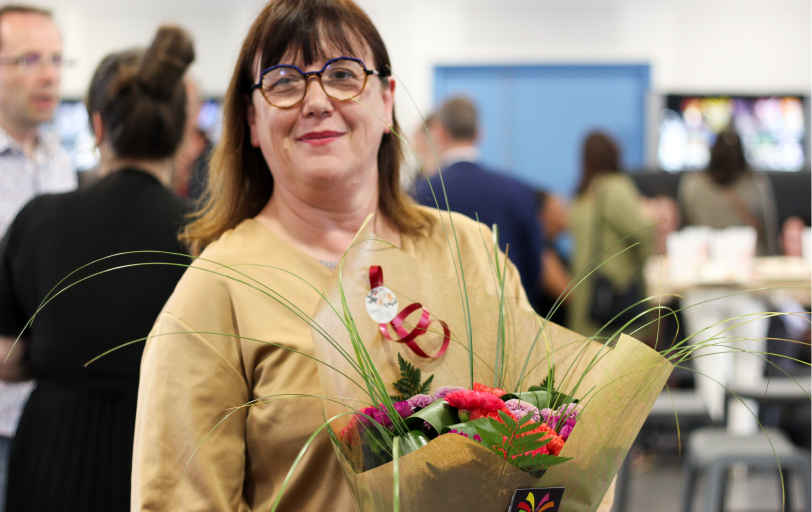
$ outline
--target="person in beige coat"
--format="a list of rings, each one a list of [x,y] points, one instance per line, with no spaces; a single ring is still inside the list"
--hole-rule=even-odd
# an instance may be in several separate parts
[[[327,433],[322,433],[310,447],[282,493],[282,484],[306,441],[324,422],[319,379],[307,317],[313,313],[334,269],[369,213],[375,234],[415,258],[453,276],[455,264],[436,211],[415,205],[402,191],[399,173],[402,157],[393,105],[396,82],[389,74],[390,61],[383,40],[367,16],[350,0],[272,0],[257,17],[244,43],[224,103],[224,132],[213,158],[206,202],[183,236],[200,258],[188,269],[156,322],[142,360],[133,462],[132,511],[202,510],[211,511],[269,510],[278,497],[280,511],[351,511],[354,506]],[[487,228],[457,214],[453,215],[467,278],[491,284]],[[517,272],[511,264],[507,273],[507,294],[527,300]],[[266,403],[244,408],[244,403],[272,396]]]

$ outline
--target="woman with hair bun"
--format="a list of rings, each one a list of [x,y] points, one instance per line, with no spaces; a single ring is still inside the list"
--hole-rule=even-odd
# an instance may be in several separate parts
[[[93,75],[86,103],[101,156],[100,172],[104,177],[88,188],[66,194],[39,196],[22,209],[0,245],[0,353],[4,358],[13,341],[36,312],[36,318],[12,352],[8,364],[0,364],[0,379],[11,380],[32,377],[39,382],[23,413],[11,451],[7,512],[125,511],[130,507],[130,473],[142,344],[130,345],[85,367],[85,362],[133,339],[144,338],[183,272],[183,266],[137,265],[161,260],[185,264],[190,259],[152,253],[120,256],[90,265],[61,284],[57,289],[108,268],[129,266],[85,280],[56,298],[37,314],[37,307],[62,278],[82,266],[105,256],[132,251],[184,252],[177,238],[187,208],[169,190],[173,159],[183,135],[186,118],[185,71],[195,57],[191,37],[179,27],[162,26],[148,49],[115,53],[104,58]]]

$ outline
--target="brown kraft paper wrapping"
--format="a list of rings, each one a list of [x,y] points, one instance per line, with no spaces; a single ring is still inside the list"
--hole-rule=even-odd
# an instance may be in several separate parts
[[[400,509],[407,512],[488,510],[507,511],[513,491],[520,487],[566,487],[560,511],[596,511],[670,372],[673,366],[650,348],[625,335],[613,350],[549,322],[534,345],[542,320],[512,297],[505,300],[508,311],[507,353],[504,374],[504,389],[516,390],[526,358],[530,355],[524,378],[518,386],[520,392],[540,383],[548,373],[548,362],[556,364],[555,387],[565,392],[571,391],[591,363],[592,367],[584,376],[576,395],[586,407],[560,455],[574,459],[550,469],[540,480],[505,462],[481,444],[456,435],[443,435],[416,451],[400,458]],[[348,252],[314,313],[313,341],[316,359],[320,360],[319,370],[324,396],[337,397],[336,402],[324,400],[327,418],[371,405],[363,381],[350,364],[320,332],[326,332],[347,354],[354,354],[350,336],[336,311],[342,313],[339,277],[354,324],[384,383],[391,384],[399,379],[398,354],[421,370],[424,378],[434,375],[431,392],[442,386],[471,386],[464,312],[456,276],[442,274],[397,249],[373,239],[367,224],[359,233],[354,246]],[[412,302],[420,302],[435,318],[444,320],[451,329],[452,340],[446,355],[434,361],[418,357],[405,346],[383,338],[376,323],[366,311],[365,298],[370,289],[369,268],[374,265],[382,266],[386,285],[397,295],[399,311]],[[487,275],[466,275],[473,336],[474,380],[493,386],[498,324],[498,299],[485,291]],[[356,474],[358,453],[345,453],[336,448],[359,511],[390,511],[393,482],[392,463]],[[415,341],[429,354],[435,354],[443,342],[438,322]],[[344,415],[330,425],[337,435],[351,420]],[[409,330],[419,318],[418,310],[403,324]]]

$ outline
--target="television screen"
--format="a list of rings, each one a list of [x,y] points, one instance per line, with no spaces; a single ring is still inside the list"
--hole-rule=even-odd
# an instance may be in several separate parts
[[[64,100],[57,109],[53,120],[45,126],[56,132],[61,139],[63,146],[68,153],[77,171],[86,171],[94,168],[99,163],[99,156],[96,150],[95,141],[89,122],[89,117],[84,103],[76,100]],[[197,121],[198,128],[203,131],[212,143],[216,144],[220,138],[222,127],[221,100],[210,99],[202,102]]]
[[[53,121],[49,124],[49,128],[55,131],[61,139],[63,146],[70,156],[77,171],[85,171],[94,168],[98,163],[99,158],[96,150],[95,139],[90,126],[86,107],[83,102],[74,100],[65,100],[60,104],[55,113]]]
[[[709,162],[710,150],[718,134],[732,123],[740,134],[749,166],[754,169],[765,171],[797,171],[809,166],[809,157],[806,153],[805,144],[809,121],[806,115],[806,98],[799,96],[701,96],[669,95],[660,121],[658,151],[659,166],[664,170],[673,171],[704,169]]]
[[[197,125],[200,130],[205,133],[207,137],[212,144],[217,144],[220,138],[222,129],[222,103],[220,100],[210,99],[202,102],[197,120]]]

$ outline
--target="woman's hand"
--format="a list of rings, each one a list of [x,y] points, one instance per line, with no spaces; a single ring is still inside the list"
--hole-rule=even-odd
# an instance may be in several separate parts
[[[0,336],[0,380],[9,381],[20,381],[30,379],[30,373],[27,365],[25,361],[25,343],[23,339],[15,345],[15,339],[3,336]]]

